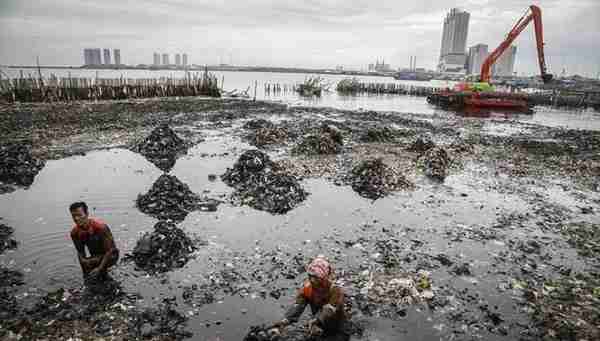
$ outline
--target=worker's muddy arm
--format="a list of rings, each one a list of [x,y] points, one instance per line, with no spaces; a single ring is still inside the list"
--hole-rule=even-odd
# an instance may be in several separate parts
[[[301,290],[296,298],[296,299],[293,305],[289,308],[288,309],[285,314],[285,319],[290,322],[288,323],[293,323],[297,322],[304,311],[308,303],[303,294]]]
[[[330,293],[330,296],[327,302],[320,310],[316,317],[317,320],[322,327],[326,326],[330,323],[337,318],[339,309],[344,309],[344,295],[341,289],[337,288],[333,288]]]

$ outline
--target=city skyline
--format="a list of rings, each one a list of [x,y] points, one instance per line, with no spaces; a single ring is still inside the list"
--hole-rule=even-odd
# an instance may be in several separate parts
[[[146,64],[158,44],[164,44],[164,50],[184,50],[196,58],[189,63],[206,64],[233,63],[237,65],[249,65],[332,68],[338,64],[350,69],[366,67],[373,56],[382,56],[394,67],[408,67],[410,56],[416,56],[420,67],[435,69],[438,64],[443,21],[451,7],[460,7],[471,14],[467,47],[484,41],[491,50],[497,46],[531,2],[516,0],[504,3],[493,3],[489,1],[426,1],[408,4],[374,4],[364,1],[348,4],[331,1],[315,4],[268,2],[229,3],[218,6],[209,2],[197,1],[189,2],[168,0],[124,3],[112,0],[79,2],[69,0],[59,3],[7,0],[0,5],[1,45],[8,48],[0,49],[0,64],[34,64],[37,55],[44,65],[76,65],[80,63],[82,49],[91,46],[119,46],[129,65]],[[600,2],[587,0],[575,1],[536,1],[542,7],[547,61],[551,72],[558,73],[565,67],[568,72],[595,76],[600,65],[600,58],[597,52],[600,48]],[[515,66],[518,71],[534,75],[538,72],[533,30],[528,27],[516,43],[519,47],[519,58]],[[197,44],[197,36],[208,37],[201,45]],[[177,17],[175,21],[160,21],[165,17]]]

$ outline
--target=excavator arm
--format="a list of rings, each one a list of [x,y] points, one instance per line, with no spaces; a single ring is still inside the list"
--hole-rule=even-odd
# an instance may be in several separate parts
[[[552,79],[552,75],[547,73],[544,53],[543,30],[541,15],[541,9],[537,6],[533,5],[529,7],[531,13],[527,13],[522,17],[518,21],[508,34],[506,38],[486,59],[482,65],[480,79],[481,82],[489,82],[490,78],[490,71],[492,66],[497,60],[511,45],[518,36],[527,26],[532,21],[534,21],[537,48],[538,52],[538,60],[542,79],[544,83],[549,83]]]

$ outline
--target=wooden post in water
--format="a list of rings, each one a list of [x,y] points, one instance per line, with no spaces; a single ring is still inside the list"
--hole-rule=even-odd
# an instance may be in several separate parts
[[[257,89],[257,81],[255,80],[254,96],[253,102],[254,100],[254,102],[256,101]]]

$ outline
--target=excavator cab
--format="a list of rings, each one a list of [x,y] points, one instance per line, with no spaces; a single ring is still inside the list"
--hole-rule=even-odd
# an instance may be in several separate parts
[[[553,79],[553,75],[551,74],[546,73],[541,76],[542,78],[543,83],[546,84],[551,83]]]

